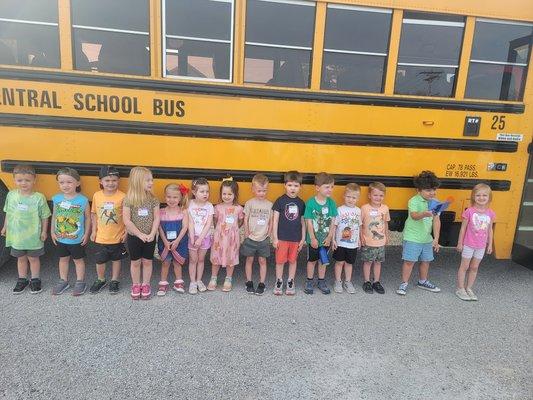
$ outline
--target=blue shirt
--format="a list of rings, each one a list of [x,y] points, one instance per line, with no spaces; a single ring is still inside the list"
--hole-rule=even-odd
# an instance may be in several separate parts
[[[88,206],[88,200],[85,196],[78,194],[73,199],[67,199],[63,193],[54,195],[52,199],[55,215],[55,219],[52,221],[54,232],[57,238],[57,241],[66,244],[77,244],[81,243],[85,234],[85,211]]]

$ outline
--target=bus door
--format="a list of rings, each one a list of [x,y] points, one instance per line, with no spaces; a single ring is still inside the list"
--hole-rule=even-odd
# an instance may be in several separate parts
[[[512,256],[512,260],[533,270],[533,142],[528,146],[529,160],[528,172],[526,177],[522,200],[521,202],[519,216],[515,238],[513,245]]]

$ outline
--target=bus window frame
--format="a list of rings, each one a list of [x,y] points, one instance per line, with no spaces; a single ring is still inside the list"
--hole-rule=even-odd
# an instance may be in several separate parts
[[[234,56],[235,34],[235,2],[239,0],[210,0],[216,2],[231,3],[230,40],[200,38],[191,36],[189,37],[166,34],[166,0],[162,0],[161,17],[161,43],[162,65],[162,77],[179,80],[208,82],[221,83],[233,83]],[[229,44],[230,52],[229,79],[195,77],[179,75],[172,75],[167,73],[167,53],[172,54],[178,54],[178,50],[167,50],[167,38],[189,40],[203,41],[211,43],[222,43]]]

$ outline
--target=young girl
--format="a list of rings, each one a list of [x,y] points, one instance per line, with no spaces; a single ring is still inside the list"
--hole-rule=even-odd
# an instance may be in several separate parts
[[[152,273],[153,260],[155,245],[155,237],[159,224],[159,200],[152,194],[153,179],[151,171],[143,167],[133,167],[130,173],[129,180],[129,187],[124,201],[123,212],[123,218],[128,234],[127,242],[131,261],[131,272],[132,282],[131,295],[133,299],[149,299],[151,295],[150,281]],[[142,286],[141,283],[141,263],[142,265]]]
[[[87,198],[81,194],[80,177],[76,170],[67,167],[61,169],[57,172],[56,177],[61,192],[52,197],[53,207],[51,230],[51,239],[57,248],[59,257],[59,271],[60,279],[52,290],[52,295],[59,295],[69,288],[68,279],[68,273],[70,258],[73,258],[76,269],[76,281],[73,291],[74,296],[82,295],[86,291],[85,274],[85,246],[88,241],[90,233],[90,211]]]
[[[189,293],[194,294],[205,291],[206,287],[201,280],[203,275],[205,258],[207,251],[211,246],[212,241],[211,232],[214,210],[213,205],[208,201],[209,195],[209,184],[205,178],[200,178],[192,181],[192,191],[194,199],[190,202],[188,210],[190,220],[189,227],[189,240],[188,244],[189,250],[189,274],[190,278]]]
[[[231,291],[232,287],[232,278],[235,265],[239,265],[239,250],[240,242],[239,227],[242,223],[244,218],[243,207],[238,204],[238,184],[231,178],[227,178],[222,181],[220,189],[220,199],[221,203],[216,205],[214,217],[216,224],[210,258],[212,265],[212,272],[210,281],[207,288],[209,290],[215,290],[217,285],[217,278],[220,267],[226,268],[226,276],[222,290],[226,292]]]
[[[463,219],[459,235],[457,249],[461,254],[461,262],[458,270],[457,279],[457,287],[456,294],[461,300],[474,301],[479,300],[472,290],[472,288],[476,278],[479,265],[485,253],[492,254],[493,230],[493,226],[495,218],[495,213],[489,207],[492,196],[490,187],[485,184],[481,183],[474,186],[471,196],[471,206],[464,211],[462,215]],[[466,278],[466,290],[465,287],[465,276]]]
[[[189,219],[186,210],[188,199],[188,189],[181,184],[170,184],[165,187],[165,194],[167,207],[160,210],[160,223],[159,230],[158,251],[162,261],[161,275],[161,279],[159,283],[157,295],[164,296],[169,289],[169,283],[167,280],[171,263],[174,267],[175,281],[173,285],[174,290],[180,293],[184,293],[184,282],[182,278],[182,267],[188,255],[188,223]]]

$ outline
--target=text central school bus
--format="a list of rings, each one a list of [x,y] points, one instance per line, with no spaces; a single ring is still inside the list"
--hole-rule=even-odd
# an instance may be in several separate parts
[[[252,175],[264,171],[274,183],[268,197],[273,198],[282,192],[282,172],[296,168],[305,175],[302,198],[313,195],[312,176],[321,170],[335,174],[338,186],[352,181],[365,186],[376,179],[388,186],[385,203],[393,210],[392,229],[402,229],[408,197],[413,195],[412,177],[426,168],[435,172],[443,182],[437,197],[454,196],[455,202],[443,218],[442,244],[455,245],[461,211],[468,205],[471,188],[478,182],[487,182],[493,190],[492,208],[496,211],[495,257],[514,259],[533,264],[533,172],[528,173],[533,129],[533,79],[529,79],[533,24],[533,6],[529,0],[496,1],[362,0],[309,1],[305,0],[7,0],[0,1],[0,201],[13,186],[11,173],[15,164],[32,163],[39,174],[37,189],[49,197],[58,190],[54,173],[63,165],[75,166],[82,175],[83,191],[90,197],[97,188],[97,171],[101,165],[116,164],[125,174],[132,165],[144,165],[153,170],[158,195],[169,180],[187,181],[198,176],[213,181],[212,200],[216,201],[217,181],[229,174],[243,184],[242,193],[247,194]],[[342,190],[336,189],[334,198],[340,200]]]

